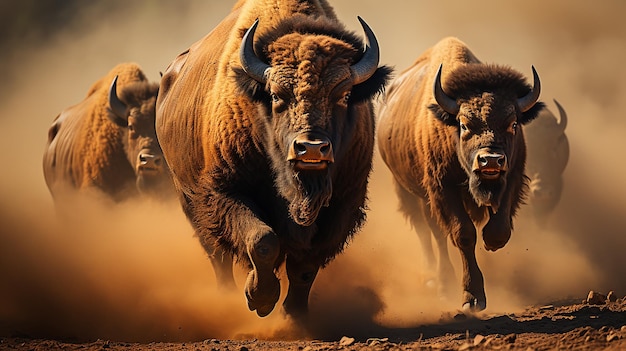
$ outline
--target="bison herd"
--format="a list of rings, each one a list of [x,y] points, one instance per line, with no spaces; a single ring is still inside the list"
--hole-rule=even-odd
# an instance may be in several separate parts
[[[464,43],[455,38],[445,38],[428,49],[390,83],[392,70],[379,64],[379,47],[372,29],[359,17],[366,40],[345,29],[326,0],[284,1],[280,7],[268,7],[264,1],[240,0],[222,22],[170,63],[158,83],[149,82],[139,66],[130,62],[118,65],[91,87],[83,101],[60,112],[50,128],[43,163],[44,177],[57,206],[63,206],[67,191],[95,189],[118,201],[142,195],[165,200],[175,193],[201,244],[209,256],[220,288],[234,289],[233,262],[241,263],[249,272],[243,288],[249,309],[264,317],[274,309],[282,289],[276,272],[284,266],[289,286],[282,306],[285,313],[297,319],[307,316],[309,293],[318,271],[344,250],[349,239],[361,229],[366,217],[368,185],[376,142],[383,160],[391,172],[401,211],[409,219],[422,243],[423,255],[437,270],[441,294],[451,289],[454,273],[447,249],[448,239],[459,250],[462,266],[462,307],[471,312],[487,308],[483,277],[474,252],[480,237],[487,250],[495,251],[505,246],[513,230],[513,219],[524,202],[529,202],[538,223],[543,223],[559,201],[569,150],[565,132],[568,117],[558,103],[559,121],[539,102],[541,83],[534,66],[530,85],[523,74],[507,66],[483,63]],[[438,254],[431,252],[433,238]]]

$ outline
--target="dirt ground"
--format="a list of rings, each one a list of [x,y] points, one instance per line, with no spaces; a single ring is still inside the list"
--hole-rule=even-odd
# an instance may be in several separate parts
[[[346,335],[335,341],[312,340],[274,341],[254,339],[238,340],[209,339],[198,342],[188,342],[166,343],[162,342],[142,343],[131,343],[102,340],[85,343],[76,343],[52,340],[38,340],[22,338],[0,338],[0,349],[7,350],[128,350],[134,351],[153,350],[216,350],[253,351],[288,350],[300,351],[333,350],[513,350],[626,350],[626,296],[613,302],[593,304],[569,301],[528,308],[520,313],[504,314],[469,317],[460,313],[441,317],[450,320],[445,323],[408,328],[383,328],[372,325],[370,331],[360,330],[364,334],[378,336]]]
[[[556,0],[498,1],[331,0],[339,18],[356,33],[362,33],[356,15],[363,17],[375,32],[381,47],[381,62],[402,72],[425,50],[447,35],[459,37],[485,62],[509,65],[528,76],[532,64],[541,76],[542,99],[554,113],[557,98],[569,115],[567,130],[571,151],[561,202],[545,228],[536,228],[522,209],[509,244],[495,253],[477,246],[477,258],[484,275],[489,308],[474,317],[457,313],[460,296],[441,302],[425,283],[432,275],[424,266],[417,237],[398,211],[390,174],[376,152],[370,187],[368,222],[345,251],[318,275],[311,294],[311,324],[302,331],[276,312],[263,319],[248,311],[241,288],[233,296],[218,294],[209,262],[177,204],[148,204],[72,203],[74,223],[60,223],[42,174],[41,161],[50,123],[61,110],[82,100],[91,84],[120,62],[138,62],[153,81],[181,51],[208,33],[227,14],[235,1],[99,0],[89,1],[26,0],[0,2],[0,145],[0,350],[363,350],[562,350],[626,350],[626,276],[624,272],[626,213],[626,164],[619,157],[626,148],[626,65],[626,26],[622,25],[626,4],[623,0],[585,1]],[[619,298],[610,302],[582,303],[590,290],[606,293],[613,289]],[[450,254],[458,276],[459,254],[452,249]],[[247,272],[237,272],[239,286]]]

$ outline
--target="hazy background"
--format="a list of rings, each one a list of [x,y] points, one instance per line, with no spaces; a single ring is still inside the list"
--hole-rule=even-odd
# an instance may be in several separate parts
[[[372,177],[369,222],[345,253],[319,274],[312,293],[313,330],[299,332],[276,312],[264,320],[247,311],[242,291],[231,297],[216,292],[211,266],[176,204],[130,203],[118,205],[76,202],[76,220],[70,224],[57,220],[42,174],[41,161],[49,125],[61,109],[80,102],[91,84],[119,62],[137,61],[154,81],[176,55],[210,31],[230,10],[235,1],[102,0],[98,1],[25,0],[0,2],[0,242],[0,334],[85,340],[97,338],[134,341],[195,340],[210,338],[334,338],[346,334],[374,335],[385,328],[413,327],[445,320],[459,307],[459,298],[441,302],[423,283],[426,279],[416,236],[397,212],[390,175],[377,155]],[[561,203],[547,230],[538,230],[522,216],[508,245],[497,253],[485,253],[480,242],[477,255],[485,277],[489,313],[515,312],[527,305],[585,296],[590,289],[626,295],[625,252],[626,246],[625,120],[626,100],[626,28],[623,24],[626,3],[618,0],[596,2],[563,0],[511,2],[493,1],[336,0],[331,2],[346,26],[360,33],[356,15],[362,16],[374,30],[382,47],[382,62],[402,71],[422,52],[444,36],[453,35],[465,41],[482,61],[508,64],[529,76],[533,64],[542,78],[542,98],[554,112],[553,97],[569,112],[570,162],[565,174],[565,189]],[[458,252],[450,250],[458,266]],[[239,272],[240,287],[244,272]]]

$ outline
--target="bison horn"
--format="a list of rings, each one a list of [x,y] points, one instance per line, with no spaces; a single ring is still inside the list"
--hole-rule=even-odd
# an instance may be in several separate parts
[[[451,115],[456,115],[459,111],[459,107],[455,99],[448,96],[443,90],[441,82],[442,64],[440,64],[435,78],[434,85],[434,96],[436,101],[441,108],[446,112]]]
[[[560,118],[559,125],[562,129],[562,131],[564,131],[567,125],[568,120],[567,115],[565,111],[561,105],[560,105],[556,99],[554,99],[554,101],[559,111]]]
[[[517,103],[520,110],[523,113],[531,109],[535,104],[539,98],[541,87],[540,80],[538,75],[533,65],[532,67],[533,77],[534,82],[532,90],[525,96],[517,99]]]
[[[240,60],[244,70],[250,77],[261,83],[265,83],[271,66],[265,63],[259,59],[254,51],[253,40],[254,34],[260,20],[257,19],[252,26],[248,29],[243,37],[239,54]]]
[[[359,16],[357,17],[362,26],[366,36],[367,41],[364,53],[360,61],[351,66],[352,73],[355,85],[362,83],[371,77],[375,72],[378,66],[379,58],[380,55],[378,42],[373,32],[366,22]]]
[[[115,115],[115,116],[124,120],[125,121],[127,120],[126,111],[127,111],[127,107],[119,98],[117,94],[117,82],[118,76],[115,76],[110,87],[109,92],[109,105],[111,110]],[[123,124],[126,125],[126,123]]]

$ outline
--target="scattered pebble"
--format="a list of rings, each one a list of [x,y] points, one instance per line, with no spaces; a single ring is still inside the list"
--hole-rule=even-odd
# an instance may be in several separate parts
[[[516,334],[512,333],[513,334],[509,334],[504,337],[504,341],[507,343],[515,343],[516,339]]]
[[[355,341],[355,339],[350,337],[344,336],[343,336],[339,342],[340,345],[343,346],[348,346],[352,345]]]
[[[458,351],[463,351],[471,349],[473,346],[472,344],[465,342],[467,343],[463,343],[458,349]]]
[[[485,336],[481,335],[482,334],[477,334],[474,339],[473,344],[475,346],[479,345],[480,344],[486,339]]]
[[[620,339],[620,336],[616,333],[612,332],[608,334],[606,338],[607,342],[609,342]]]
[[[601,305],[606,303],[607,297],[607,296],[592,290],[593,291],[590,291],[586,300],[586,304],[587,303],[591,305]]]

